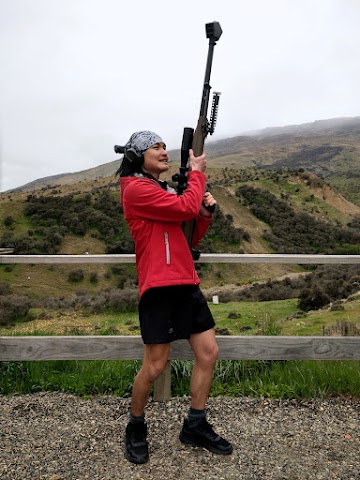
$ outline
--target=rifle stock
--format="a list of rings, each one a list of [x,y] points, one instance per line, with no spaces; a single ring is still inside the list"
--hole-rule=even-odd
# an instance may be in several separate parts
[[[213,135],[217,118],[220,93],[214,91],[210,120],[207,119],[207,115],[210,91],[211,90],[210,81],[214,47],[222,34],[222,30],[218,22],[213,22],[205,25],[206,29],[206,36],[209,40],[209,45],[201,103],[200,113],[195,131],[191,128],[184,128],[181,152],[181,164],[180,171],[171,178],[178,183],[177,192],[180,196],[185,191],[187,184],[187,178],[189,154],[189,150],[191,147],[196,157],[203,153],[205,140],[208,134]],[[192,249],[192,241],[195,221],[191,221],[183,223],[183,231],[193,255],[194,260],[199,259],[200,253]],[[213,211],[213,209],[208,210]]]
[[[198,156],[202,154],[204,150],[204,146],[205,140],[207,136],[207,128],[208,122],[206,117],[202,116],[200,117],[199,117],[196,129],[194,133],[192,144],[192,148],[195,156]]]

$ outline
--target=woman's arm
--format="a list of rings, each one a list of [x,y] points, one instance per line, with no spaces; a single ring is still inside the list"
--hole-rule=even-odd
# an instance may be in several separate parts
[[[132,215],[138,217],[160,221],[180,222],[194,219],[199,213],[203,199],[206,179],[205,175],[198,171],[193,171],[189,173],[188,182],[188,186],[184,194],[179,196],[168,192],[162,189],[153,181],[147,178],[133,178],[123,189],[122,201],[124,210],[127,216]]]

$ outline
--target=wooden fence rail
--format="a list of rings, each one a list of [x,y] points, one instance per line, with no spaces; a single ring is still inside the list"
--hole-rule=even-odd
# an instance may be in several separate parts
[[[57,360],[131,360],[141,359],[143,354],[143,344],[140,336],[1,336],[0,341],[0,361]],[[219,352],[219,359],[234,360],[360,360],[360,337],[250,336],[218,336]],[[301,255],[279,254],[202,254],[199,261],[203,263],[260,263],[297,264],[360,264],[360,255]],[[5,264],[104,263],[135,263],[135,255],[0,255],[0,263]],[[164,374],[155,382],[154,400],[169,400],[171,393],[171,370],[170,359],[193,359],[193,354],[187,342],[182,340],[173,343],[168,364]]]
[[[59,360],[134,360],[141,359],[143,354],[143,344],[140,336],[1,336],[0,341],[0,361]],[[218,336],[219,354],[219,359],[232,360],[360,360],[360,337],[284,336]],[[171,367],[170,360],[175,359],[193,359],[193,354],[186,340],[181,340],[173,342],[170,354],[170,359],[163,375],[155,382],[154,397],[157,401],[170,399],[171,393]]]
[[[140,336],[110,336],[83,335],[79,336],[0,336],[0,361],[59,360],[131,360],[141,359],[143,355],[143,344]],[[217,336],[219,348],[219,359],[231,360],[360,360],[360,337],[294,336],[262,336]],[[173,341],[169,359],[193,359],[193,354],[186,340]]]

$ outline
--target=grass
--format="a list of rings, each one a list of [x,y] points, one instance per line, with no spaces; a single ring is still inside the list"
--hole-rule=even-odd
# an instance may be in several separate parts
[[[223,361],[218,361],[214,374],[214,379],[211,390],[211,396],[254,396],[268,398],[295,398],[328,397],[336,395],[345,395],[360,396],[360,362],[356,361],[256,361]],[[180,395],[189,390],[192,362],[172,361],[173,394]]]
[[[139,334],[135,329],[138,324],[138,317],[137,312],[107,312],[99,314],[89,315],[79,312],[52,311],[48,310],[45,318],[41,318],[42,309],[33,309],[29,312],[36,318],[29,322],[18,322],[9,327],[0,327],[0,335],[66,335],[74,331],[85,334],[93,334],[100,335],[112,330],[116,334],[122,335]],[[284,324],[287,317],[297,311],[296,299],[289,300],[264,302],[235,302],[215,304],[209,303],[210,308],[219,328],[227,329],[230,335],[246,334],[253,335],[259,332],[264,324],[268,322],[270,318],[272,322]],[[237,318],[227,318],[230,316],[237,316]]]
[[[215,376],[215,380],[212,387],[212,395],[249,396],[285,398],[296,398],[327,397],[337,395],[345,395],[360,396],[360,362],[356,361],[337,362],[332,361],[254,361],[252,362],[238,362],[238,365],[232,365],[218,366],[219,374]],[[221,374],[221,368],[225,370],[225,374]]]
[[[12,194],[7,196],[5,194],[0,196],[2,200],[0,204],[0,218],[4,220],[7,216],[11,216],[14,222],[11,227],[5,227],[1,221],[0,228],[0,236],[6,232],[12,232],[16,235],[20,236],[27,233],[28,229],[31,228],[31,225],[28,217],[25,216],[23,212],[23,204],[25,196],[18,197],[15,201],[10,200],[9,197],[12,198]]]
[[[133,378],[140,367],[141,361],[30,361],[28,362],[0,362],[0,373],[1,377],[0,394],[6,395],[11,394],[28,394],[45,391],[55,391],[66,392],[82,396],[95,395],[99,394],[106,395],[110,394],[125,397],[130,395]]]
[[[139,334],[138,325],[138,316],[136,312],[117,313],[111,312],[89,315],[84,314],[80,312],[51,311],[47,311],[46,318],[36,318],[29,322],[16,322],[13,326],[0,328],[0,335],[72,335],[76,334],[97,335],[107,335],[111,334],[124,335]],[[41,310],[37,309],[32,309],[29,315],[41,316]]]
[[[348,322],[360,327],[360,298],[354,298],[354,300],[345,302],[342,310],[331,311],[327,309],[305,313],[298,312],[296,299],[262,302],[235,302],[214,304],[208,303],[216,322],[220,335],[222,330],[231,335],[250,335],[263,334],[268,330],[269,324],[275,325],[279,335],[323,335],[323,327],[333,327],[340,322]],[[0,335],[68,335],[75,334],[98,335],[126,335],[139,334],[137,312],[106,312],[92,315],[88,315],[80,312],[52,311],[47,311],[46,318],[41,318],[42,309],[32,309],[30,313],[34,316],[34,320],[25,323],[20,321],[9,327],[0,327]]]
[[[291,299],[289,300],[263,302],[231,302],[217,305],[209,304],[210,309],[219,327],[227,329],[231,335],[253,335],[261,333],[261,330],[268,324],[269,320],[274,323],[281,325],[285,323],[288,316],[294,314],[297,310],[297,299]],[[238,318],[229,318],[229,315],[233,317]]]
[[[104,288],[115,288],[117,279],[115,275],[111,275],[111,270],[108,265],[104,264],[94,266],[90,264],[77,265],[65,264],[40,265],[38,264],[18,264],[8,265],[2,264],[0,267],[0,281],[6,283],[11,286],[16,293],[20,295],[28,295],[32,297],[43,297],[45,293],[47,297],[71,296],[78,290],[86,290],[90,295],[94,294]],[[74,285],[73,283],[68,280],[68,276],[71,271],[81,269],[84,273],[84,280]],[[90,283],[90,274],[97,273],[99,280],[97,284]]]
[[[333,186],[343,193],[343,194],[349,201],[358,206],[360,206],[360,201],[359,180],[358,175],[354,175],[354,177],[344,174],[338,174],[334,173],[329,177],[328,176],[327,181]]]
[[[283,335],[305,335],[309,336],[316,335],[323,335],[323,329],[326,327],[330,329],[341,322],[346,322],[360,327],[360,298],[355,298],[351,301],[348,301],[343,304],[343,310],[336,310],[332,311],[327,309],[310,312],[299,318],[288,319],[282,324],[281,333]]]
[[[222,360],[217,363],[210,396],[253,396],[267,398],[293,398],[328,397],[338,395],[348,395],[360,397],[360,361],[228,361]],[[141,365],[140,361],[32,361],[28,362],[0,362],[0,395],[27,394],[45,391],[55,391],[71,393],[79,396],[110,395],[125,397],[130,396],[134,377]],[[190,379],[193,362],[174,360],[172,364],[172,396],[189,395]]]

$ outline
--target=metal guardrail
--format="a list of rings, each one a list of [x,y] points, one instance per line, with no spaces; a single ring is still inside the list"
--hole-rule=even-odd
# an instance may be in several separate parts
[[[197,263],[253,263],[260,264],[264,263],[271,264],[349,264],[360,264],[360,255],[327,255],[305,254],[208,254],[202,253]],[[135,263],[135,254],[108,254],[92,255],[88,254],[82,255],[5,255],[0,255],[0,264],[90,264]]]

